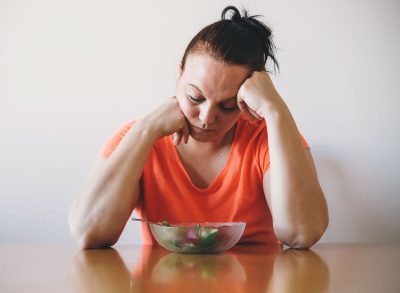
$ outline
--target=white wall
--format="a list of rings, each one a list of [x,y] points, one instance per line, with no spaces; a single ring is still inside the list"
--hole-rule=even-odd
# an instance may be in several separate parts
[[[243,4],[253,14],[262,14],[274,30],[281,70],[272,80],[290,107],[300,129],[310,143],[322,184],[328,201],[331,219],[330,226],[322,242],[400,240],[400,174],[399,170],[400,126],[398,122],[400,89],[400,39],[399,2],[395,0],[281,1],[143,1],[55,0],[51,1],[1,0],[0,8],[0,243],[72,243],[67,226],[67,211],[72,199],[79,189],[98,151],[114,130],[127,120],[143,115],[168,96],[173,95],[178,63],[188,42],[204,26],[218,19],[225,4]],[[139,224],[128,223],[119,243],[136,243],[140,241]]]

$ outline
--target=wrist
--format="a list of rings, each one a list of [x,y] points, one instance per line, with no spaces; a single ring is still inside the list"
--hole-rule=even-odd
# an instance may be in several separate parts
[[[150,137],[154,140],[156,140],[164,136],[162,132],[162,130],[154,120],[149,117],[146,116],[138,120],[135,126],[137,126],[137,129],[145,135],[149,136]]]
[[[277,103],[269,103],[263,106],[262,109],[262,117],[265,119],[272,116],[280,116],[280,115],[285,113],[289,110],[286,104],[282,99],[281,102]]]

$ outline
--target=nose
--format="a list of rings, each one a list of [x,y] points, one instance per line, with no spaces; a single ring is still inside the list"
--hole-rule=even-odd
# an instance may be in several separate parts
[[[213,106],[208,103],[203,103],[200,108],[199,119],[201,123],[201,126],[206,129],[211,125],[213,125],[216,121],[217,112],[214,106]]]

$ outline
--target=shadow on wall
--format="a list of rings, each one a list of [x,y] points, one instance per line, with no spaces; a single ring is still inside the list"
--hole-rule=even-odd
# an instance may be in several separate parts
[[[383,191],[384,184],[380,186],[378,179],[383,176],[374,166],[373,162],[368,158],[363,158],[354,153],[347,151],[340,152],[337,150],[333,150],[319,146],[313,147],[312,151],[320,182],[328,203],[330,218],[330,223],[327,231],[320,242],[347,242],[370,241],[388,241],[399,240],[399,234],[396,230],[395,225],[388,224],[394,215],[386,215],[386,208],[391,202],[383,199],[390,197],[390,187]],[[341,155],[346,152],[345,156]]]

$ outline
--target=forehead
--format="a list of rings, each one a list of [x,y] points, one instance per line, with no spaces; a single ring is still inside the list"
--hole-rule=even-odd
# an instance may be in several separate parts
[[[187,58],[184,71],[182,77],[186,85],[190,83],[195,85],[202,90],[204,96],[211,99],[221,100],[232,97],[236,95],[241,85],[249,75],[249,71],[246,66],[236,65],[231,65],[218,61],[206,54],[190,54]]]

